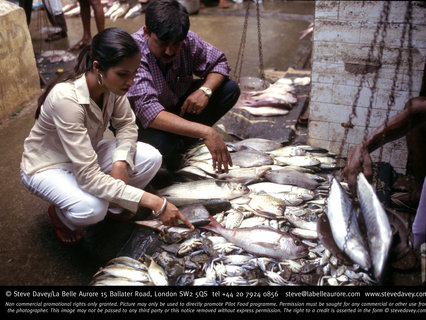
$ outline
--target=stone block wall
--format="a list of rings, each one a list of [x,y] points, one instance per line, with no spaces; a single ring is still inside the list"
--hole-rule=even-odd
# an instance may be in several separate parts
[[[18,6],[8,1],[0,0],[0,123],[6,119],[13,113],[18,111],[26,103],[40,93],[40,81],[37,68],[31,39],[27,24],[24,10]]]
[[[375,48],[372,52],[373,59],[367,63],[367,59],[373,38],[385,1],[316,1],[313,40],[312,67],[312,87],[310,96],[308,142],[312,145],[326,148],[338,154],[344,137],[344,128],[341,124],[348,122],[358,89],[361,88],[355,116],[352,122],[354,126],[349,132],[343,148],[342,156],[347,156],[354,146],[362,142],[371,98],[372,108],[368,130],[368,135],[385,122],[387,111],[389,94],[393,83],[404,23],[404,19],[408,1],[391,1],[384,43],[382,59],[378,61],[379,44],[382,39],[382,31],[378,35]],[[402,110],[409,97],[417,96],[420,91],[426,56],[426,10],[422,1],[413,1],[412,22],[412,87],[409,91],[408,26],[402,50],[402,58],[395,88],[395,103],[390,110],[390,118]],[[407,157],[405,138],[401,138],[395,142],[389,143],[383,149],[382,161],[389,162],[398,172],[405,173]],[[379,72],[375,91],[372,90],[374,77],[377,71]],[[372,154],[373,161],[378,159],[379,149]],[[364,84],[360,85],[364,73]]]

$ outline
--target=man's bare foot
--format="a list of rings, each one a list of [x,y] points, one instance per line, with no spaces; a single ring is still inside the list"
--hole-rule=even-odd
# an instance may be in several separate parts
[[[58,240],[67,245],[70,245],[78,243],[84,236],[83,232],[80,230],[71,230],[63,224],[57,216],[56,210],[54,206],[52,204],[48,209],[48,213],[50,218]]]

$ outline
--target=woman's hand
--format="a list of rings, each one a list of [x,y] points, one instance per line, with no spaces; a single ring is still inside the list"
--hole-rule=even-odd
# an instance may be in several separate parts
[[[171,226],[178,226],[178,224],[179,220],[183,221],[190,229],[194,229],[194,227],[187,219],[179,210],[176,206],[169,202],[167,202],[166,205],[164,212],[159,215],[158,217],[162,222],[164,225]]]

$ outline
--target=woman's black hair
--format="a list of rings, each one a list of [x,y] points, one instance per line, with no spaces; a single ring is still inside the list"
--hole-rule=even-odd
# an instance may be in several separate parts
[[[97,61],[101,70],[105,71],[121,62],[125,58],[131,57],[140,52],[139,48],[136,42],[129,33],[119,28],[107,28],[95,35],[91,45],[87,46],[80,52],[74,69],[64,73],[57,78],[50,84],[48,86],[42,95],[38,98],[38,107],[35,114],[36,120],[39,116],[41,107],[50,91],[56,84],[70,80],[74,80],[82,74],[93,70],[93,61]]]
[[[149,33],[155,33],[159,39],[165,42],[177,42],[182,41],[186,38],[190,25],[189,15],[185,7],[175,0],[156,0],[150,2],[146,10],[145,17],[145,24]]]

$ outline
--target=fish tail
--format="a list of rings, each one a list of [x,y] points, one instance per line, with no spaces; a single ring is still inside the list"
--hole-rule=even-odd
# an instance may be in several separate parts
[[[223,229],[223,226],[215,219],[211,216],[209,216],[210,223],[207,225],[199,227],[202,228],[215,232],[216,232],[221,229]]]

